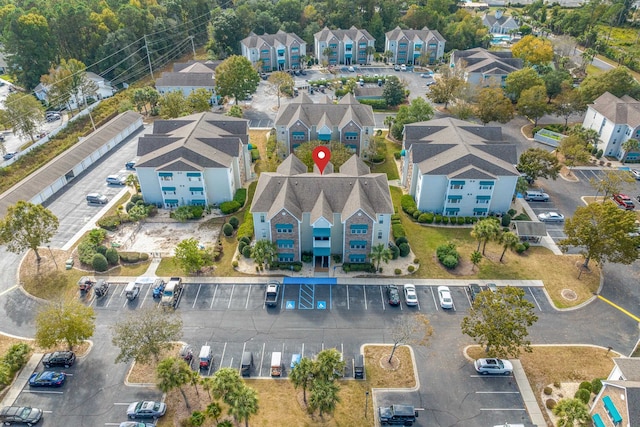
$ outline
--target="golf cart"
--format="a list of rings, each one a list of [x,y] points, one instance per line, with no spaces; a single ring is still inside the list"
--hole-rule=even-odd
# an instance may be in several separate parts
[[[212,354],[211,347],[207,345],[203,346],[202,346],[200,351],[199,358],[199,366],[200,370],[206,370],[208,371],[212,362]]]
[[[191,366],[193,358],[193,351],[191,346],[187,344],[184,344],[181,348],[179,355],[189,366]]]
[[[109,283],[102,279],[98,280],[94,289],[95,297],[100,298],[106,295],[108,291],[109,287]]]
[[[126,297],[129,301],[133,301],[137,297],[140,292],[140,285],[139,285],[135,282],[129,282],[126,287],[125,289],[125,293]]]
[[[161,298],[163,292],[165,287],[165,281],[161,279],[157,279],[154,283],[153,288],[152,295],[154,299]]]
[[[85,294],[89,291],[90,291],[93,286],[96,283],[91,278],[86,276],[82,276],[79,280],[78,283],[79,289],[81,294]]]

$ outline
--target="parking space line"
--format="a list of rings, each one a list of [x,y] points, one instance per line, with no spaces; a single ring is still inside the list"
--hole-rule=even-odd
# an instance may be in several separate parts
[[[330,305],[329,309],[332,310],[332,287],[330,284],[329,288],[329,292],[330,290],[329,295],[330,293],[329,298]]]
[[[35,390],[26,389],[22,390],[23,393],[42,394],[63,394],[65,393],[61,391],[57,391],[39,390]]]
[[[433,291],[433,287],[430,287],[430,290],[432,294],[432,296],[436,310],[439,311],[438,304],[436,300],[436,299],[435,295]]]
[[[114,292],[116,291],[112,292],[109,298],[109,299],[106,304],[105,307],[108,307],[111,302],[112,299],[116,292]]]
[[[232,287],[231,293],[229,297],[228,310],[230,307],[233,295],[234,290],[235,288],[235,284],[233,284]]]
[[[301,357],[304,357],[304,341],[302,344],[301,355]]]
[[[143,298],[139,307],[142,308],[146,300],[148,295],[152,288],[152,286],[149,286],[146,293],[145,294]]]
[[[194,299],[194,303],[192,305],[192,309],[196,307],[195,306],[197,302],[198,297],[202,286],[202,284],[199,284],[199,286],[196,295]]]
[[[534,301],[538,307],[539,310],[542,311],[541,307],[534,295],[530,286],[528,289],[531,295],[534,300]]]
[[[350,310],[349,293],[349,286],[347,283],[346,287],[347,297],[347,309]]]
[[[366,292],[367,286],[365,285],[363,285],[364,300],[365,306],[365,310],[368,310],[368,306]]]
[[[265,349],[266,343],[263,343],[262,353],[261,356],[260,365],[259,376],[262,376],[262,370],[264,358],[265,353]]]
[[[282,285],[281,300],[281,305],[280,310],[282,310],[284,308],[285,300],[284,298],[286,285],[284,284]],[[265,303],[265,309],[266,307],[266,301]]]
[[[480,408],[481,411],[524,411],[527,409],[523,408]]]
[[[519,392],[517,391],[477,391],[474,393],[479,394],[519,394]]]
[[[386,308],[384,300],[384,295],[383,291],[382,286],[379,286],[381,296],[383,311],[387,309]]]
[[[248,305],[251,293],[251,286],[253,285],[249,284],[249,289],[245,305],[245,309],[248,309]]]
[[[220,361],[219,366],[222,367],[222,361],[223,361],[226,350],[227,342],[224,343],[226,344],[224,344],[222,353]]]
[[[493,378],[500,379],[509,378],[513,378],[513,375],[470,375],[471,378]]]
[[[216,285],[212,299],[210,306],[210,309],[212,309],[215,299],[219,284],[216,284]]]
[[[246,342],[243,343],[242,355],[244,355],[246,348]]]

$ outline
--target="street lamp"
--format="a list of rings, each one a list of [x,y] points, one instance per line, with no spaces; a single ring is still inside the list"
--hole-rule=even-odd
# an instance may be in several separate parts
[[[50,245],[47,245],[47,247],[49,250],[51,256],[54,262],[55,267],[56,265],[56,271],[58,268],[57,263],[53,254],[51,250]]]
[[[365,409],[364,416],[365,414],[365,419],[367,418],[368,400],[369,391],[365,391]]]

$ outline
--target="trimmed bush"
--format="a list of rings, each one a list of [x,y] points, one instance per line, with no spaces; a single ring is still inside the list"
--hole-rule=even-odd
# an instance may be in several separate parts
[[[422,213],[421,211],[417,210],[413,212],[412,216],[414,220],[418,220],[418,219]]]
[[[239,239],[247,237],[249,244],[253,235],[254,228],[253,217],[249,209],[245,210],[244,218],[243,222],[238,229],[238,233],[237,234]]]
[[[105,256],[99,253],[95,253],[93,257],[92,262],[92,266],[95,271],[99,272],[103,272],[107,270],[108,268],[108,262]]]
[[[139,202],[139,201],[143,201],[143,197],[140,193],[132,195],[130,202],[134,203],[135,204]]]
[[[110,265],[116,265],[119,261],[119,256],[117,250],[114,248],[108,248],[105,253],[105,257]]]
[[[475,222],[473,217],[467,217],[463,218],[465,219],[465,224],[471,224]]]
[[[443,258],[442,263],[446,268],[451,269],[455,268],[458,265],[459,259],[452,255],[448,255]]]
[[[559,388],[561,387],[561,383],[558,381],[554,381],[553,385],[555,388]]]
[[[247,195],[247,191],[245,188],[241,188],[237,190],[236,191],[236,192],[233,200],[237,202],[242,206],[245,204]]]
[[[457,217],[456,220],[457,225],[464,225],[465,223],[465,218],[463,217]]]
[[[404,237],[400,237],[395,240],[395,244],[399,246],[400,244],[404,243],[408,243],[408,239],[407,238],[403,236]]]
[[[110,231],[115,231],[122,222],[120,217],[113,215],[111,216],[106,216],[102,218],[101,218],[97,221],[97,225],[100,227]]]
[[[455,244],[451,243],[438,246],[436,250],[436,254],[439,261],[447,268],[454,268],[458,265],[459,261],[459,253],[457,252]]]
[[[238,228],[239,224],[239,221],[237,217],[233,216],[230,218],[229,219],[229,223],[233,228],[234,230]]]
[[[222,228],[223,234],[228,237],[229,237],[233,234],[234,230],[234,227],[229,223],[225,223]]]
[[[243,251],[244,247],[248,246],[247,245],[244,241],[240,241],[238,245],[238,252],[241,254]]]
[[[229,201],[221,203],[220,206],[221,212],[226,215],[226,214],[230,214],[235,212],[239,210],[241,206],[238,202],[234,200],[235,201]]]
[[[400,257],[405,257],[409,255],[410,251],[410,247],[408,243],[400,243],[402,244],[398,245],[399,250],[400,254],[399,252]]]
[[[394,271],[395,275],[400,275],[402,273],[401,269],[397,268]]]
[[[391,259],[394,260],[398,259],[398,258],[400,254],[400,249],[395,244],[391,243],[389,243],[389,247],[391,254]]]
[[[236,260],[232,261],[232,266],[234,269],[238,268],[239,264],[238,261],[234,261]]]
[[[243,236],[239,238],[239,241],[243,242],[247,245],[251,243],[251,239],[250,238],[246,236]]]
[[[501,225],[504,227],[508,227],[511,221],[511,217],[508,213],[503,215],[501,221]]]
[[[548,387],[544,387],[543,391],[545,395],[551,395],[553,390],[551,387],[547,386]]]
[[[150,254],[142,252],[144,253],[139,253],[139,260],[142,261],[147,261],[149,259],[149,255]]]
[[[397,221],[401,220],[400,215],[398,214],[392,214],[391,217],[392,222],[394,220],[399,220]]]
[[[393,154],[395,160],[400,160],[401,156],[401,152],[399,151],[395,151]]]
[[[140,261],[140,254],[137,252],[120,252],[119,255],[120,261],[124,263],[135,263]]]
[[[524,246],[526,251],[527,250],[530,248],[530,243],[528,242],[524,242],[522,243]]]
[[[360,99],[359,101],[360,103],[365,105],[369,105],[375,110],[384,110],[387,108],[387,104],[386,100],[382,99]]]
[[[408,271],[409,273],[413,273],[415,271],[415,267],[413,265],[409,265],[408,267]]]
[[[526,251],[526,248],[524,244],[520,243],[516,246],[516,252],[519,254],[521,254]]]
[[[411,215],[417,210],[417,206],[413,196],[409,195],[410,194],[406,194],[402,196],[400,201],[402,210]]]
[[[574,398],[581,400],[584,404],[588,404],[591,396],[591,392],[588,390],[584,389],[580,388],[582,389],[578,389],[574,395]]]
[[[419,258],[415,258],[413,261],[414,264],[420,264],[420,260]]]
[[[346,272],[361,272],[376,273],[375,268],[373,264],[369,263],[344,263],[343,266],[343,270]]]
[[[579,389],[584,389],[590,392],[591,394],[592,390],[592,386],[591,382],[587,381],[580,382]]]
[[[507,213],[512,217],[514,217],[517,213],[518,212],[514,209],[512,208],[507,211]]]
[[[596,378],[591,381],[592,386],[592,392],[596,394],[597,394],[601,391],[602,387],[602,383],[601,379],[597,378]]]
[[[243,256],[248,259],[251,258],[251,247],[247,245],[247,246],[244,247],[242,253]]]
[[[101,254],[104,255],[106,254],[107,248],[107,247],[103,245],[100,245],[96,247],[96,252]]]
[[[398,238],[407,236],[403,226],[400,224],[392,224],[392,230],[393,238],[397,240]]]
[[[554,399],[547,399],[545,403],[546,408],[550,410],[553,410],[557,403]]]
[[[438,214],[436,214],[434,218],[434,222],[437,224],[443,223],[442,222],[442,215]]]

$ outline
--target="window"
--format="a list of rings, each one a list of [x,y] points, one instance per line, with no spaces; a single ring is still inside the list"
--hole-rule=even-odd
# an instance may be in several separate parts
[[[292,139],[294,140],[298,140],[300,141],[305,140],[305,133],[303,132],[292,132]]]
[[[203,187],[190,187],[189,190],[191,193],[191,195],[204,195]]]
[[[480,189],[483,190],[489,190],[493,188],[494,184],[494,182],[492,181],[480,181],[479,186]]]
[[[461,195],[449,195],[447,201],[447,203],[452,204],[457,204],[461,203],[462,197]]]
[[[366,260],[366,255],[362,254],[350,254],[349,257],[349,261],[352,263],[364,263]]]
[[[459,211],[459,208],[447,208],[445,211],[445,215],[448,216],[457,216]]]
[[[189,181],[195,181],[200,182],[202,181],[202,177],[201,173],[197,172],[198,173],[187,172],[187,176]]]
[[[380,224],[384,224],[384,216],[380,215],[379,218],[379,219],[378,223]]]
[[[276,243],[278,248],[281,249],[293,249],[294,247],[294,241],[292,240],[277,240]]]
[[[463,189],[464,187],[465,181],[450,181],[450,189]]]
[[[176,188],[174,187],[162,187],[163,196],[164,195],[175,195],[176,193]]]
[[[349,141],[353,141],[357,140],[357,138],[358,134],[356,133],[350,132],[346,132],[345,135],[345,140]]]
[[[293,262],[294,258],[294,254],[280,254],[280,253],[276,256],[278,256],[278,261],[281,262]]]
[[[160,172],[159,175],[161,181],[172,181],[173,179],[173,174],[171,173]]]
[[[382,231],[378,231],[377,237],[379,240],[383,238],[383,233]]]
[[[293,233],[293,225],[291,224],[276,224],[276,232],[281,233]]]
[[[366,241],[361,241],[354,240],[350,241],[350,249],[366,249]]]
[[[368,225],[364,224],[354,224],[350,226],[351,234],[366,234],[368,230]]]
[[[265,222],[265,216],[266,215],[262,214],[260,216],[260,222],[263,223]]]
[[[474,216],[486,216],[487,212],[487,209],[485,208],[474,208],[473,213]]]

